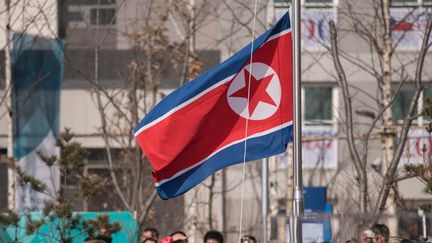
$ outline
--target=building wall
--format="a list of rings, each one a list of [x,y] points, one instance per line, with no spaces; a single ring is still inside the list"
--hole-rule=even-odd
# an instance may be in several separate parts
[[[22,32],[24,31],[29,34],[36,35],[41,35],[47,37],[57,37],[57,0],[13,0],[9,2],[11,7],[10,22],[10,28],[12,32]],[[0,16],[1,28],[2,33],[5,33],[7,20],[6,7],[5,2],[0,2],[0,8],[1,12]],[[1,49],[3,49],[6,43],[6,35],[2,35],[0,42]]]
[[[19,3],[12,17],[13,21],[12,30],[53,37],[58,35],[66,40],[67,47],[65,55],[65,75],[61,98],[61,113],[60,128],[69,127],[77,136],[77,140],[89,149],[99,149],[104,147],[99,132],[100,122],[91,83],[94,78],[94,48],[100,44],[100,82],[112,93],[119,91],[123,94],[128,94],[123,89],[129,74],[128,64],[132,55],[129,35],[141,29],[149,10],[149,1],[130,0],[114,5],[109,1],[84,0],[62,1],[27,0]],[[339,131],[337,159],[337,168],[318,170],[304,169],[304,186],[329,186],[329,200],[336,204],[335,212],[343,212],[354,206],[343,203],[349,200],[354,201],[355,191],[353,176],[353,168],[343,134],[342,123],[345,119],[342,115],[343,107],[336,81],[333,62],[326,49],[319,47],[315,49],[304,48],[302,52],[302,76],[305,87],[315,87],[330,86],[334,88],[333,118],[323,127],[331,127]],[[228,168],[224,177],[221,172],[216,174],[214,184],[211,188],[211,179],[207,180],[195,189],[180,197],[185,223],[174,230],[165,226],[164,233],[178,229],[187,231],[192,242],[200,242],[204,232],[210,228],[208,220],[210,213],[213,217],[212,228],[224,232],[229,242],[238,237],[242,190],[241,185],[243,169],[242,164]],[[238,50],[251,40],[253,3],[249,1],[212,1],[197,0],[189,2],[196,5],[197,30],[194,41],[194,49],[199,50],[200,59],[204,62],[205,71]],[[347,53],[359,62],[372,63],[369,43],[354,33],[348,5],[365,16],[363,24],[372,26],[376,24],[370,14],[373,10],[371,1],[340,0],[335,3],[336,20],[340,36],[340,50]],[[243,208],[243,232],[261,236],[260,202],[261,162],[246,163]],[[366,107],[372,111],[376,110],[376,102],[369,97],[376,94],[378,88],[373,77],[343,58],[342,63],[346,69],[351,85],[357,87],[361,92],[353,92],[354,110],[360,110]],[[274,163],[272,172],[273,188],[271,202],[273,206],[273,213],[287,213],[286,201],[290,199],[290,155]],[[260,1],[256,23],[255,36],[263,32],[272,21],[275,14],[273,10],[273,1]],[[185,37],[186,24],[182,18],[173,14],[168,16],[166,25],[168,37],[172,41],[182,41]],[[419,188],[418,181],[411,180],[400,183],[400,193],[409,199],[432,199],[420,190],[410,190],[414,188]],[[178,73],[170,69],[161,91],[165,95],[178,86]],[[413,50],[404,50],[396,53],[393,59],[394,68],[398,69],[399,62],[405,63],[417,58]],[[94,14],[97,9],[114,10],[115,19],[99,19],[106,24],[97,27],[94,22]],[[0,121],[0,148],[5,148],[7,143],[7,116],[1,116]],[[378,140],[372,141],[368,159],[374,163],[379,163],[381,149]],[[426,67],[432,66],[432,54],[428,54],[423,72],[424,81],[432,82],[432,69]],[[353,120],[366,124],[371,123],[369,118],[355,114]],[[328,9],[329,5],[306,5],[305,9]],[[34,11],[41,5],[47,18],[42,18]],[[415,70],[415,66],[409,63],[407,70],[411,77]],[[372,172],[372,180],[380,180],[379,175]],[[5,46],[6,38],[0,38],[0,47]],[[5,15],[0,13],[0,22],[5,23]],[[1,105],[0,114],[4,114],[6,107]],[[366,127],[359,124],[358,130],[362,132]],[[0,82],[0,96],[5,91]],[[1,32],[5,33],[4,24],[0,24]],[[57,4],[61,14],[57,20]],[[0,2],[0,9],[4,9],[4,3]],[[398,73],[394,73],[394,79],[398,79]],[[213,202],[209,213],[209,201]],[[29,21],[36,15],[36,21]],[[108,107],[109,113],[114,110]],[[158,4],[166,4],[154,0]],[[224,188],[222,177],[226,183]]]

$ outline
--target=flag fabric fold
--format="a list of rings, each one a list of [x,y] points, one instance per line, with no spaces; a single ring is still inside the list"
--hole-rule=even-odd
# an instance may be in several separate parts
[[[161,198],[166,199],[181,195],[220,169],[245,161],[255,160],[285,152],[287,144],[292,140],[292,42],[290,18],[287,13],[270,29],[244,48],[222,63],[176,90],[159,102],[134,129],[136,140],[149,160],[153,169],[153,179]]]
[[[14,33],[12,41],[12,76],[13,88],[12,92],[13,120],[13,151],[20,167],[27,174],[33,176],[45,183],[48,187],[44,193],[34,192],[28,185],[16,186],[16,193],[15,208],[20,212],[42,210],[44,200],[48,200],[57,192],[60,180],[60,172],[56,166],[49,167],[43,162],[38,154],[39,151],[46,156],[54,155],[59,156],[59,150],[55,143],[59,132],[60,102],[60,96],[64,70],[64,43],[57,39]]]

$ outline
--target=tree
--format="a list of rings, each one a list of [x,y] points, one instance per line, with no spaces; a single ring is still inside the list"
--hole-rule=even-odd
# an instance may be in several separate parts
[[[353,29],[353,33],[364,41],[371,48],[368,58],[359,58],[345,51],[341,51],[338,41],[342,38],[338,32],[334,22],[330,22],[331,44],[330,51],[336,72],[336,80],[341,90],[344,109],[342,113],[344,118],[343,127],[346,131],[350,158],[355,168],[355,177],[359,192],[359,211],[364,214],[372,214],[376,221],[389,207],[394,209],[394,204],[389,205],[388,201],[395,184],[400,178],[398,172],[399,163],[408,135],[409,129],[413,126],[413,121],[421,115],[416,113],[416,108],[422,91],[425,85],[423,81],[423,70],[427,53],[431,45],[429,40],[432,27],[432,17],[426,13],[427,23],[424,32],[421,46],[413,59],[406,62],[395,58],[401,55],[398,51],[398,46],[400,39],[395,40],[392,34],[395,27],[391,21],[389,0],[381,1],[368,1],[368,6],[372,6],[372,14],[367,14],[366,10],[347,2],[347,11],[342,13],[350,20],[349,27]],[[345,68],[348,64],[353,66],[374,80],[378,91],[376,97],[370,96],[368,97],[376,102],[376,110],[369,125],[362,127],[355,123],[353,116],[355,103],[359,102],[353,94],[356,87],[350,84],[350,79]],[[376,132],[381,142],[382,155],[381,164],[381,179],[376,186],[376,192],[370,188],[370,176],[368,169],[370,165],[369,156],[371,149],[371,141]],[[395,124],[392,109],[395,98],[404,84],[410,84],[415,95],[411,97],[408,110],[401,125]],[[409,72],[409,65],[415,65],[415,72]],[[368,21],[364,21],[366,15]]]
[[[119,198],[119,203],[113,207],[117,209],[138,212],[139,226],[143,225],[156,199],[156,192],[150,178],[150,168],[148,162],[135,142],[132,131],[139,121],[164,94],[160,88],[169,73],[179,73],[181,77],[178,84],[182,84],[187,80],[197,75],[201,69],[202,64],[198,59],[192,43],[193,35],[195,31],[192,22],[197,21],[191,13],[197,11],[192,5],[185,5],[181,2],[174,1],[169,5],[151,1],[147,3],[149,8],[142,22],[132,23],[135,27],[130,31],[123,34],[130,44],[131,59],[128,65],[128,73],[123,76],[125,85],[124,89],[113,91],[105,88],[100,81],[100,51],[106,39],[106,35],[99,35],[99,26],[96,22],[96,43],[94,51],[94,76],[85,78],[94,87],[91,91],[94,98],[101,124],[98,128],[104,144],[110,183],[115,190],[107,193]],[[167,26],[173,17],[189,28],[184,38],[175,43],[168,38]]]
[[[41,234],[39,231],[43,225],[49,225],[51,228],[49,235],[43,235],[46,240],[62,242],[71,242],[76,237],[86,233],[91,237],[102,228],[105,229],[105,234],[110,235],[118,232],[121,228],[118,222],[109,223],[109,215],[100,215],[95,219],[83,220],[80,215],[73,212],[74,206],[72,202],[67,196],[80,197],[87,199],[99,194],[104,183],[103,179],[96,175],[92,174],[85,174],[83,169],[85,165],[85,159],[87,152],[83,149],[79,143],[72,141],[74,135],[70,131],[69,129],[65,129],[58,140],[57,144],[60,148],[60,159],[55,156],[47,156],[41,153],[38,154],[51,171],[58,167],[61,174],[61,184],[51,186],[59,189],[54,192],[48,191],[46,183],[32,176],[27,175],[17,164],[15,170],[18,176],[20,186],[28,186],[34,191],[38,193],[43,193],[49,196],[52,200],[44,202],[44,205],[41,218],[36,220],[32,218],[30,214],[26,214],[25,226],[20,225],[18,214],[13,211],[7,212],[0,217],[0,227],[3,231],[8,227],[14,227],[18,230],[25,230],[27,235],[36,234]],[[65,195],[64,188],[71,183],[79,183],[80,195]],[[19,241],[19,234],[15,234],[15,241]],[[75,231],[81,232],[78,235]],[[53,179],[51,183],[56,183]]]

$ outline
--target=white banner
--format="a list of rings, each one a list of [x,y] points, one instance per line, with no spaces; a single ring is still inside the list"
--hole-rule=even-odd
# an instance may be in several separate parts
[[[303,49],[312,50],[326,50],[325,46],[330,46],[330,40],[329,21],[332,20],[335,22],[337,21],[337,14],[335,9],[331,8],[317,8],[313,9],[307,8],[303,8],[301,14],[301,35],[302,33],[301,41],[302,41],[301,45]],[[275,8],[275,16],[276,20],[280,19],[285,12],[286,14],[287,8]]]
[[[338,165],[338,143],[336,130],[330,127],[302,127],[303,140],[302,145],[302,149],[303,169],[336,169]],[[286,168],[292,161],[292,154],[289,148],[287,152],[276,157],[280,169]]]
[[[16,193],[15,208],[18,212],[39,211],[43,209],[44,204],[43,201],[52,200],[59,188],[60,180],[60,175],[58,167],[55,165],[50,168],[42,161],[37,153],[39,151],[46,156],[50,156],[54,155],[58,158],[60,155],[59,149],[56,145],[56,140],[51,131],[47,136],[38,146],[38,147],[18,161],[19,165],[26,174],[34,177],[46,184],[48,189],[42,193],[33,191],[28,185],[20,186],[16,183]]]
[[[416,129],[410,129],[403,153],[400,161],[399,166],[402,166],[406,164],[420,164],[431,159],[431,154],[430,150],[432,143],[432,139],[424,128],[420,128]]]
[[[338,156],[338,150],[337,135],[335,129],[331,128],[323,127],[304,127],[302,132],[303,136],[307,140],[302,142],[302,148],[303,168],[308,169],[320,168],[329,169],[333,169],[337,168]]]
[[[427,23],[428,15],[432,14],[430,10],[423,9],[401,8],[391,8],[391,21],[393,45],[400,49],[420,49]],[[301,24],[302,42],[301,44],[303,49],[310,50],[325,50],[324,46],[330,46],[329,20],[337,21],[337,11],[333,8],[303,8],[301,15],[302,20]],[[275,21],[281,18],[288,8],[275,8],[275,13],[274,15]],[[429,42],[432,43],[432,37]]]
[[[415,10],[407,8],[395,8],[391,10],[391,21],[393,45],[401,49],[420,49],[422,41],[427,24],[427,14],[431,14],[425,10],[421,10],[417,9]]]
[[[331,45],[330,40],[329,21],[333,21],[336,22],[337,18],[336,10],[332,8],[318,8],[316,9],[303,9],[301,15],[302,22],[301,22],[302,44],[301,42],[302,48],[309,50],[325,50],[325,47],[329,47]]]

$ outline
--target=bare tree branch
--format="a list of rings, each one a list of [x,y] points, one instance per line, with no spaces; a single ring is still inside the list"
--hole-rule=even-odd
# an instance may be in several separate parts
[[[348,87],[346,76],[343,68],[340,61],[339,57],[339,53],[337,43],[337,33],[335,25],[333,21],[330,21],[329,26],[330,24],[331,46],[331,52],[338,77],[337,81],[342,90],[344,104],[345,114],[347,115],[345,123],[345,128],[347,131],[347,141],[350,153],[351,158],[353,161],[356,172],[362,182],[360,192],[360,208],[362,212],[366,212],[367,208],[367,176],[365,167],[364,167],[357,150],[354,139],[353,127],[352,108],[351,98]]]

